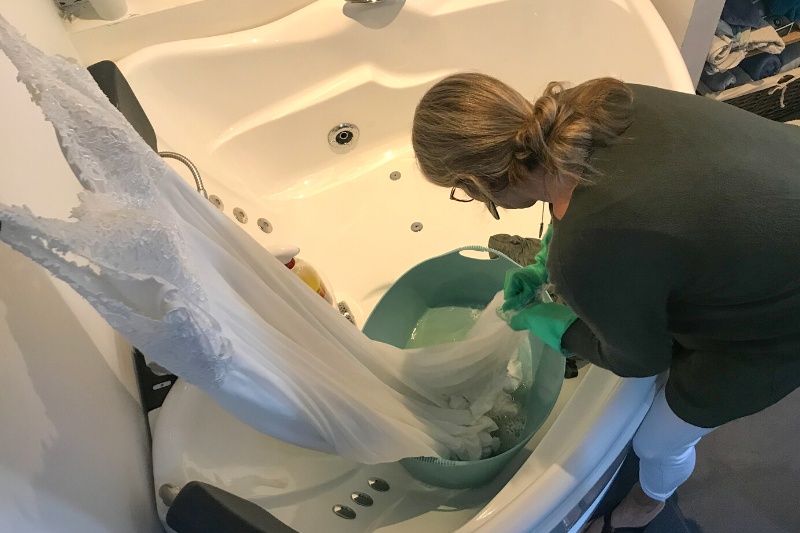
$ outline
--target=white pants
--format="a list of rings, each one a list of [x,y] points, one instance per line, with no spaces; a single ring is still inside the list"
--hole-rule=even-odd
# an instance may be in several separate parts
[[[701,438],[716,428],[701,428],[690,424],[682,420],[671,410],[665,398],[664,386],[657,393],[653,403],[633,439],[633,448],[640,460],[639,478],[642,489],[647,495],[656,500],[665,501],[691,474],[695,465],[695,446]]]

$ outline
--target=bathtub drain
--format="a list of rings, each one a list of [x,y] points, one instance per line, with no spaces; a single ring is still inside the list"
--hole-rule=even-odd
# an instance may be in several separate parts
[[[412,232],[420,232],[423,228],[423,227],[422,223],[418,222],[416,222],[412,224],[410,228]]]

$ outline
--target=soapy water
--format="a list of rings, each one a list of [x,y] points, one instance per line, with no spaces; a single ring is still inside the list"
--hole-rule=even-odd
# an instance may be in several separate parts
[[[484,309],[475,307],[451,307],[430,308],[422,315],[413,329],[405,348],[410,349],[436,345],[456,341],[463,340],[482,313]]]
[[[513,396],[513,401],[517,409],[516,415],[504,415],[494,416],[491,412],[487,415],[498,425],[498,429],[492,434],[500,439],[500,446],[496,454],[502,453],[514,447],[524,435],[524,430],[527,423],[527,411],[523,408],[527,399],[527,388],[521,385]]]
[[[409,349],[429,346],[463,340],[485,309],[480,307],[461,307],[449,306],[428,309],[420,318],[413,329],[405,348]],[[486,414],[499,426],[497,430],[492,432],[492,436],[500,439],[500,446],[493,455],[502,453],[514,447],[524,435],[524,431],[527,421],[527,413],[523,407],[527,401],[528,388],[524,384],[510,394],[506,403],[502,409],[495,409]]]

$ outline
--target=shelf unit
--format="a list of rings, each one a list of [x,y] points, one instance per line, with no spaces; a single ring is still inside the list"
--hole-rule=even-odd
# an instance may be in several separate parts
[[[718,92],[704,94],[704,96],[739,107],[773,120],[782,121],[792,120],[800,118],[800,67],[767,78],[750,82]],[[800,41],[800,22],[794,22],[790,32],[780,38],[787,46]],[[759,50],[748,53],[746,57],[767,53]]]

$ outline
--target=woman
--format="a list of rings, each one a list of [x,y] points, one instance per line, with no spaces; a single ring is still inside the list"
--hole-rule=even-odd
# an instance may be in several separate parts
[[[669,377],[634,438],[634,449],[641,460],[639,483],[614,511],[590,524],[588,532],[639,531],[661,511],[665,501],[692,473],[698,439],[724,423],[766,409],[800,385],[800,128],[779,124],[710,99],[603,78],[592,80],[567,90],[555,82],[533,103],[499,80],[480,74],[458,74],[442,80],[425,94],[415,112],[412,140],[419,166],[429,182],[451,189],[451,198],[484,202],[497,219],[497,207],[520,210],[541,201],[550,202],[553,221],[545,241],[550,241],[546,261],[508,273],[505,309],[520,309],[509,324],[516,329],[530,329],[563,354],[576,354],[625,378],[653,376],[669,370]],[[568,305],[532,303],[539,287],[550,280]]]

